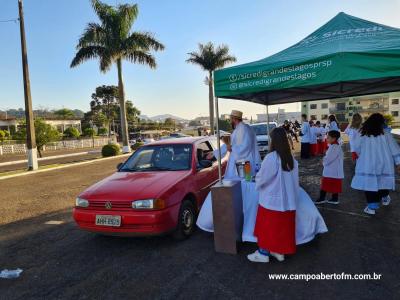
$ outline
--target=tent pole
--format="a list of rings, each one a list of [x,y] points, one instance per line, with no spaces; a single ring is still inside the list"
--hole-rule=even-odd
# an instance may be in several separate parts
[[[267,127],[267,131],[268,141],[269,141],[269,136],[270,132],[269,127],[269,107],[270,106],[266,105],[266,113]],[[268,142],[268,146],[269,146],[269,142]]]
[[[219,110],[218,99],[216,96],[215,100],[216,122],[217,138],[218,156],[218,166],[219,184],[223,185],[222,184],[222,172],[221,153],[220,135],[219,124]]]

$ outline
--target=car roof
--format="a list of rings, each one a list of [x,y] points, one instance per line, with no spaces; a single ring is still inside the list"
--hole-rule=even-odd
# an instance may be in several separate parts
[[[167,139],[155,141],[156,142],[152,142],[144,146],[160,145],[177,144],[193,144],[200,141],[206,141],[211,140],[209,139],[213,137],[203,136],[205,137],[191,137],[173,138]]]
[[[267,122],[259,122],[261,123],[257,123],[249,124],[250,126],[263,125],[267,125]],[[277,125],[277,122],[269,122],[269,124],[276,125]]]

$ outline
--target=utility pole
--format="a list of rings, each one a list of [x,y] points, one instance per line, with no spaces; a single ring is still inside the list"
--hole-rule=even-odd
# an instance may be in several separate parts
[[[22,63],[23,70],[24,92],[25,104],[26,126],[27,138],[28,160],[28,170],[34,170],[38,169],[37,152],[35,133],[34,125],[34,121],[32,107],[32,103],[30,87],[29,70],[28,65],[26,43],[24,23],[23,7],[22,0],[18,0],[19,12],[20,31],[21,41]]]

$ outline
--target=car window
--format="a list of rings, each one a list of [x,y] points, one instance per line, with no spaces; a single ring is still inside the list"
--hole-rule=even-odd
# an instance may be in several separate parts
[[[260,124],[258,125],[252,125],[251,127],[257,136],[258,135],[267,135],[267,124]],[[269,124],[269,131],[272,131],[276,126],[276,124]]]
[[[120,169],[120,171],[124,172],[131,171],[129,172],[152,171],[171,171],[188,170],[191,168],[192,146],[183,144],[177,144],[175,145],[159,145],[143,147],[136,151]]]
[[[213,152],[213,148],[211,146],[210,142],[206,141],[206,142],[199,143],[196,148],[197,167],[201,167],[200,166],[199,162],[202,160],[208,160],[207,155],[211,152]],[[215,159],[214,156],[211,160],[212,161],[216,160]]]

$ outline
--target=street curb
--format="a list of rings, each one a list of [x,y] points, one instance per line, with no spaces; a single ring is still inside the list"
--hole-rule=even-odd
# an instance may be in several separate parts
[[[82,152],[72,153],[60,155],[50,156],[39,158],[38,157],[38,161],[42,161],[55,159],[62,158],[77,156],[92,154],[100,154],[101,152],[101,150],[92,150],[94,151],[90,151]],[[26,160],[21,160],[4,162],[0,163],[0,167],[12,165],[17,164],[27,163],[29,161],[25,159]]]
[[[115,159],[118,158],[130,156],[133,153],[127,153],[129,154],[124,154],[116,156],[104,158],[95,159],[88,161],[81,162],[68,164],[51,168],[34,171],[28,171],[21,173],[3,176],[0,176],[0,181],[3,180],[17,177],[30,175],[40,173],[67,168],[82,165],[89,164],[102,161]]]

